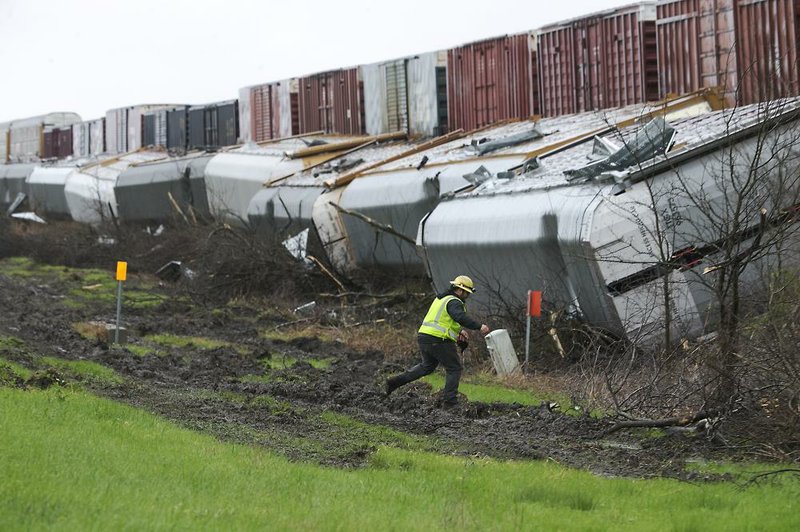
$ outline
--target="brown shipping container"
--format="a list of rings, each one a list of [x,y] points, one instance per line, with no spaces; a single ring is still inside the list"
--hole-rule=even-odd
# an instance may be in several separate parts
[[[541,111],[546,117],[616,107],[658,99],[658,55],[656,37],[655,6],[650,2],[599,13],[540,29],[538,39],[538,55]]]
[[[363,93],[358,76],[358,68],[332,71],[299,78],[298,83],[299,87],[298,96],[299,134],[321,130],[328,133],[351,134],[362,134],[364,130],[363,107]]]
[[[737,0],[736,21],[737,33],[737,59],[739,67],[739,104],[746,104],[798,94],[798,17],[800,13],[800,0]]]
[[[526,33],[496,38],[469,44],[448,50],[447,68],[448,102],[448,127],[450,131],[460,128],[471,130],[506,119],[525,118],[538,113],[536,91],[537,87],[533,82],[536,77],[536,55],[533,50],[533,37]]]
[[[723,87],[727,104],[735,104],[735,95],[738,82],[737,66],[735,13],[732,0],[661,0],[657,7],[657,22],[659,69],[659,93],[663,97],[669,94],[683,94],[707,87]]]
[[[73,138],[71,126],[66,128],[61,128],[55,131],[58,135],[57,158],[62,159],[67,158],[73,154]]]
[[[48,130],[43,132],[43,142],[42,159],[49,159],[57,157],[58,145],[58,135],[57,130]]]
[[[250,88],[250,108],[252,137],[255,142],[259,142],[280,137],[280,110],[277,86],[272,83],[268,83]]]

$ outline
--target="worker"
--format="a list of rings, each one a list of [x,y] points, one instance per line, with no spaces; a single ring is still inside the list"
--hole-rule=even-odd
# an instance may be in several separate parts
[[[442,398],[442,407],[450,408],[456,405],[459,382],[463,367],[456,349],[458,342],[466,342],[466,334],[462,329],[478,330],[484,336],[490,332],[490,328],[469,316],[466,312],[465,302],[475,289],[472,279],[465,275],[460,275],[451,281],[449,289],[436,297],[429,309],[418,332],[417,339],[423,361],[405,372],[387,379],[385,391],[387,396],[399,387],[432,373],[441,362],[446,371],[446,378]]]

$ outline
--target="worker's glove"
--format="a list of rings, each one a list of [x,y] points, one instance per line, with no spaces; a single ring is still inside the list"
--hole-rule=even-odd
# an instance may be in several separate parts
[[[463,351],[467,348],[469,344],[469,340],[468,336],[466,332],[462,330],[459,334],[456,342],[459,349]]]

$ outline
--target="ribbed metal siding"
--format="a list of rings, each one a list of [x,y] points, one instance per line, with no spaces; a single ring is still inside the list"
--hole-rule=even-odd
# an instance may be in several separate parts
[[[155,140],[154,144],[157,146],[166,147],[167,143],[167,110],[166,109],[154,112],[155,124]]]
[[[155,124],[156,120],[155,115],[151,114],[142,116],[142,146],[156,146],[156,138]]]
[[[247,143],[253,141],[252,125],[253,121],[251,103],[251,87],[247,87],[239,89],[238,107],[239,111],[239,143]]]
[[[655,13],[651,5],[638,5],[633,7],[576,20],[558,26],[541,29],[538,39],[538,55],[541,113],[547,117],[628,105],[658,99],[658,64]]]
[[[56,131],[58,137],[57,152],[57,158],[63,159],[73,155],[73,144],[72,127],[58,128]]]
[[[527,117],[538,112],[537,105],[533,100],[532,75],[532,45],[528,33],[503,37],[470,44],[449,50],[447,63],[448,77],[448,118],[450,131],[458,128],[473,129],[505,119]]]
[[[238,120],[238,105],[235,101],[227,104],[221,105],[216,108],[216,118],[218,126],[217,141],[217,146],[228,146],[236,144],[239,135]]]
[[[400,60],[385,65],[386,89],[387,127],[389,132],[400,131],[408,131],[408,113],[406,60]]]
[[[735,105],[738,80],[735,13],[732,0],[661,0],[657,7],[657,35],[659,62],[659,92],[662,97],[668,94],[684,94],[705,87],[722,87],[728,104]]]
[[[43,139],[42,146],[43,144],[41,159],[51,159],[56,158],[58,149],[57,145],[58,137],[56,130],[48,130],[43,132]]]
[[[187,108],[179,108],[167,112],[167,148],[181,151],[187,148]]]
[[[357,67],[318,74],[299,79],[299,134],[320,130],[330,133],[349,134],[363,134],[363,93],[361,89]]]
[[[10,144],[9,129],[0,129],[0,164],[8,162],[10,150],[9,142]]]
[[[253,139],[257,142],[268,140],[280,137],[280,108],[278,90],[278,84],[269,83],[250,88],[251,122]]]
[[[206,135],[205,130],[205,107],[203,106],[189,108],[187,115],[188,145],[186,146],[190,149],[205,147],[205,139]]]
[[[82,122],[72,126],[73,132],[73,155],[76,157],[88,157],[90,154],[90,122]]]
[[[99,155],[106,152],[105,136],[106,126],[106,121],[104,117],[90,122],[89,131],[90,155]]]
[[[800,14],[800,0],[738,0],[736,13],[739,80],[740,104],[746,104],[798,94],[798,18]]]

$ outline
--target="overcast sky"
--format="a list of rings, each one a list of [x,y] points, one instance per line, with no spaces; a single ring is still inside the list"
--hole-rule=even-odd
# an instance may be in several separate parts
[[[199,104],[236,98],[240,87],[333,69],[447,48],[488,37],[519,32],[604,9],[631,4],[630,0],[564,0],[556,1],[512,0],[404,0],[396,2],[344,0],[0,0],[0,122],[55,111],[75,111],[85,120],[103,116],[108,109],[142,103],[178,103]]]

